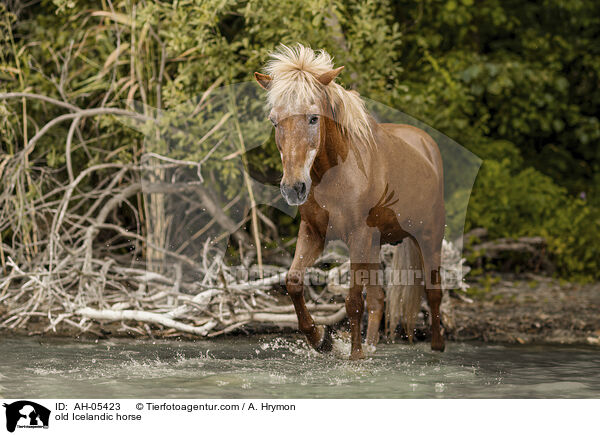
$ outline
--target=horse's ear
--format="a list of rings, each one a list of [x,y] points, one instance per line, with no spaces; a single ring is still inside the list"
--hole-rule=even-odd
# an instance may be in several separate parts
[[[268,90],[270,86],[272,81],[272,77],[268,75],[255,72],[254,75],[255,78],[258,83],[263,89]]]
[[[332,70],[322,74],[317,79],[320,83],[326,86],[336,78],[341,72],[344,68],[344,66],[340,67]]]

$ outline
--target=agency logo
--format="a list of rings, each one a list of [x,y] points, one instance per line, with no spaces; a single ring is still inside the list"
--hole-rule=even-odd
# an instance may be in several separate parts
[[[22,400],[7,404],[2,404],[6,409],[6,427],[9,432],[14,432],[16,428],[32,429],[39,428],[48,428],[50,415],[51,411],[43,406],[31,401]]]

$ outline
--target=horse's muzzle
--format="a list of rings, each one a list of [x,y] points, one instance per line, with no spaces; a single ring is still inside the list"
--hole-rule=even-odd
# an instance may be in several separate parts
[[[304,182],[297,182],[292,185],[290,185],[283,183],[281,184],[280,188],[282,195],[285,199],[289,205],[301,205],[306,201],[310,187],[311,186]]]

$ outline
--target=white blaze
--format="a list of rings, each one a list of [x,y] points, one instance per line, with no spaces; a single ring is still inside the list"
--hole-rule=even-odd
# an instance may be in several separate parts
[[[309,189],[311,180],[310,175],[310,171],[312,167],[317,151],[316,149],[312,149],[307,153],[307,157],[304,166],[304,175],[305,181],[307,184],[307,189],[308,187]]]

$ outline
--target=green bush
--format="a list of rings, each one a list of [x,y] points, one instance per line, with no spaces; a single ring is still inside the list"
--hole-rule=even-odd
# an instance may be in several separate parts
[[[552,179],[532,168],[514,169],[510,161],[506,159],[501,161],[488,160],[484,162],[470,199],[466,230],[476,227],[485,227],[492,238],[503,237],[542,236],[546,239],[550,258],[560,276],[582,279],[600,279],[600,214],[597,208],[581,199],[572,197],[566,189],[555,184]]]
[[[599,260],[600,192],[600,86],[600,2],[561,1],[525,2],[514,0],[418,0],[384,1],[346,0],[297,2],[292,0],[240,1],[224,0],[135,2],[116,0],[110,4],[89,0],[43,0],[39,2],[8,2],[21,6],[18,17],[0,3],[0,92],[32,92],[67,100],[81,107],[122,107],[124,100],[142,101],[168,110],[173,124],[183,119],[178,108],[192,96],[197,96],[217,81],[224,84],[248,81],[267,59],[267,53],[279,44],[300,42],[331,52],[337,65],[347,66],[339,81],[372,99],[397,108],[434,127],[485,160],[474,187],[467,216],[466,229],[483,225],[493,237],[545,236],[558,273],[564,277],[600,278]],[[83,121],[79,129],[88,147],[75,147],[72,154],[74,172],[109,157],[125,161],[137,159],[142,145],[141,137],[112,117]],[[43,102],[0,101],[0,145],[2,153],[13,154],[47,121],[65,112]],[[64,145],[70,123],[54,126],[31,153],[31,159],[56,169],[65,166]],[[251,168],[267,176],[279,171],[278,157],[271,144],[248,155]],[[197,160],[208,151],[190,140],[181,142],[176,158]],[[205,169],[217,178],[238,183],[242,176],[226,162]],[[298,222],[270,211],[282,237],[294,236]],[[221,192],[225,204],[234,192]],[[457,210],[449,210],[450,219],[458,219]],[[31,190],[30,199],[45,193]],[[465,198],[469,191],[455,192]],[[10,234],[1,234],[9,244]]]
[[[597,209],[580,199],[573,201],[566,201],[557,210],[549,225],[541,229],[540,234],[546,237],[550,254],[559,274],[563,276],[585,280],[600,279],[600,214]]]

